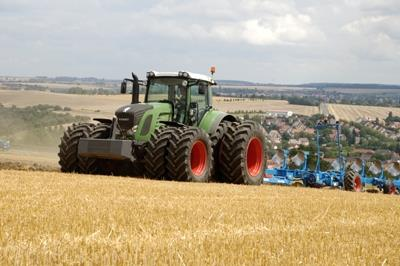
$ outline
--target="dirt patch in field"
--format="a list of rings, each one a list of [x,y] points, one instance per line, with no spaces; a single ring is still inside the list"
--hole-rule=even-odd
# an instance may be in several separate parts
[[[37,171],[59,171],[57,152],[56,147],[49,148],[39,147],[26,147],[24,148],[13,148],[8,151],[4,151],[0,152],[0,169],[24,170]]]
[[[4,162],[0,161],[0,170],[17,170],[34,171],[38,171],[55,172],[59,172],[59,168],[54,166],[47,165],[43,165],[36,163],[18,162],[14,162],[10,161]]]

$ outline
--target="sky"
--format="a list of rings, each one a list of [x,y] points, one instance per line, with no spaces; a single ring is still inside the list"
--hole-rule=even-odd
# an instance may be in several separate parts
[[[229,79],[271,83],[295,84],[309,82],[348,82],[400,84],[400,0],[278,0],[274,1],[252,0],[148,0],[144,1],[124,0],[0,0],[0,75],[57,76],[71,76],[121,79],[134,72],[143,78],[148,70],[167,71],[184,70],[207,74],[211,65],[216,65],[215,79]]]

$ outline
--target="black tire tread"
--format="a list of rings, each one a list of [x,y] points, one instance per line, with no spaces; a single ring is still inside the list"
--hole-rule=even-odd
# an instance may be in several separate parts
[[[348,169],[347,170],[345,174],[343,182],[344,184],[344,190],[349,191],[355,191],[355,189],[356,185],[355,180],[357,176],[357,174],[354,170]]]
[[[256,121],[245,121],[240,123],[235,122],[229,125],[221,144],[219,159],[220,166],[220,170],[224,177],[232,183],[237,184],[250,184],[259,185],[262,181],[262,176],[258,181],[254,182],[246,178],[246,161],[245,154],[247,147],[246,147],[248,136],[254,131],[260,131],[265,135],[264,129]],[[264,139],[264,157],[266,156],[265,137]]]
[[[214,133],[210,135],[210,139],[212,144],[213,152],[213,157],[214,163],[212,171],[211,177],[213,181],[222,182],[228,182],[221,173],[219,169],[220,167],[219,158],[219,154],[222,141],[223,138],[226,133],[228,128],[232,123],[233,122],[227,121],[222,121],[217,128]]]
[[[198,139],[200,137],[209,143],[205,144],[209,147],[209,151],[208,156],[209,162],[207,172],[205,178],[201,182],[209,182],[211,175],[213,166],[212,145],[209,136],[203,129],[194,127],[184,127],[179,129],[171,134],[171,139],[170,144],[167,149],[167,174],[170,179],[178,181],[200,181],[198,180],[193,180],[190,176],[189,161],[191,149],[191,146],[194,140]]]
[[[150,139],[146,146],[145,150],[143,163],[145,176],[152,179],[163,179],[167,178],[166,161],[167,148],[171,139],[172,135],[176,133],[180,129],[173,127],[160,127],[152,134]]]
[[[59,158],[59,163],[62,172],[76,172],[80,173],[86,170],[84,166],[88,160],[77,155],[79,139],[84,138],[89,138],[91,132],[95,126],[93,123],[80,123],[78,124],[73,124],[65,131],[60,143],[59,148],[60,149],[58,154]]]
[[[396,194],[396,190],[397,190],[393,182],[391,181],[386,181],[386,182],[383,187],[383,193],[386,194],[390,194],[394,192],[394,194]]]

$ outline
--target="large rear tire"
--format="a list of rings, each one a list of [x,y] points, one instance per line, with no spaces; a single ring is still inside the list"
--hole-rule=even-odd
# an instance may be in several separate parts
[[[85,172],[86,169],[87,159],[79,156],[78,153],[78,146],[80,138],[89,138],[92,131],[95,125],[91,123],[80,123],[78,124],[74,124],[65,131],[60,143],[59,148],[60,149],[58,154],[59,158],[59,163],[62,172],[76,172],[80,173]]]
[[[363,186],[361,178],[359,174],[352,170],[347,170],[344,177],[344,189],[347,191],[362,192],[363,188]]]
[[[266,134],[261,125],[253,121],[245,121],[240,124],[238,123],[233,123],[227,127],[227,131],[224,136],[220,147],[219,156],[220,170],[225,179],[232,183],[239,184],[260,185],[263,179],[266,163]]]
[[[209,136],[203,129],[192,127],[184,127],[173,133],[167,149],[167,174],[172,180],[183,181],[208,182],[211,176],[213,164],[212,149],[212,145]]]
[[[228,182],[230,181],[223,177],[225,176],[221,173],[220,168],[219,155],[220,149],[222,142],[222,140],[227,131],[227,128],[233,123],[229,121],[222,121],[217,128],[214,133],[210,135],[210,139],[212,143],[214,164],[211,178],[212,178],[213,181],[220,182]]]
[[[173,133],[177,133],[179,129],[172,127],[160,127],[153,133],[145,149],[144,158],[144,176],[153,179],[162,179],[167,178],[166,169],[166,163],[167,148]]]

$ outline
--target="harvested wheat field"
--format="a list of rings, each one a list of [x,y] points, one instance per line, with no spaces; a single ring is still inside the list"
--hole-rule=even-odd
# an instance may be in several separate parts
[[[0,103],[8,106],[15,105],[19,107],[23,107],[41,104],[59,105],[63,107],[72,107],[72,114],[89,116],[90,117],[112,117],[116,109],[123,105],[129,104],[131,99],[129,95],[88,95],[66,94],[37,91],[24,91],[0,90]],[[218,97],[214,97],[214,106],[221,111],[234,111],[238,110],[257,111],[291,111],[298,114],[307,115],[312,115],[319,112],[318,107],[312,106],[290,105],[287,101],[275,100],[260,100],[252,101],[248,99]],[[140,95],[140,100],[144,101],[144,96]],[[238,100],[235,102],[231,102],[226,100]]]
[[[168,182],[104,176],[89,176],[48,172],[31,172],[2,170],[0,176],[0,264],[33,264],[37,265],[60,264],[90,264],[121,265],[126,264],[223,265],[310,264],[345,265],[349,264],[400,265],[399,240],[400,222],[400,197],[377,194],[353,193],[340,191],[262,186],[257,187],[222,184],[201,184]]]
[[[355,121],[360,118],[364,118],[375,119],[375,118],[384,119],[386,118],[391,110],[395,116],[400,116],[400,108],[388,107],[366,106],[353,105],[333,104],[328,104],[328,109],[330,114],[334,115],[336,119],[351,121]]]
[[[295,105],[289,104],[288,101],[282,100],[271,100],[257,99],[235,98],[219,97],[215,97],[213,101],[215,107],[222,111],[234,111],[238,110],[249,111],[261,111],[266,112],[270,111],[283,112],[291,111],[296,114],[304,115],[309,116],[319,113],[319,108],[315,106]]]

